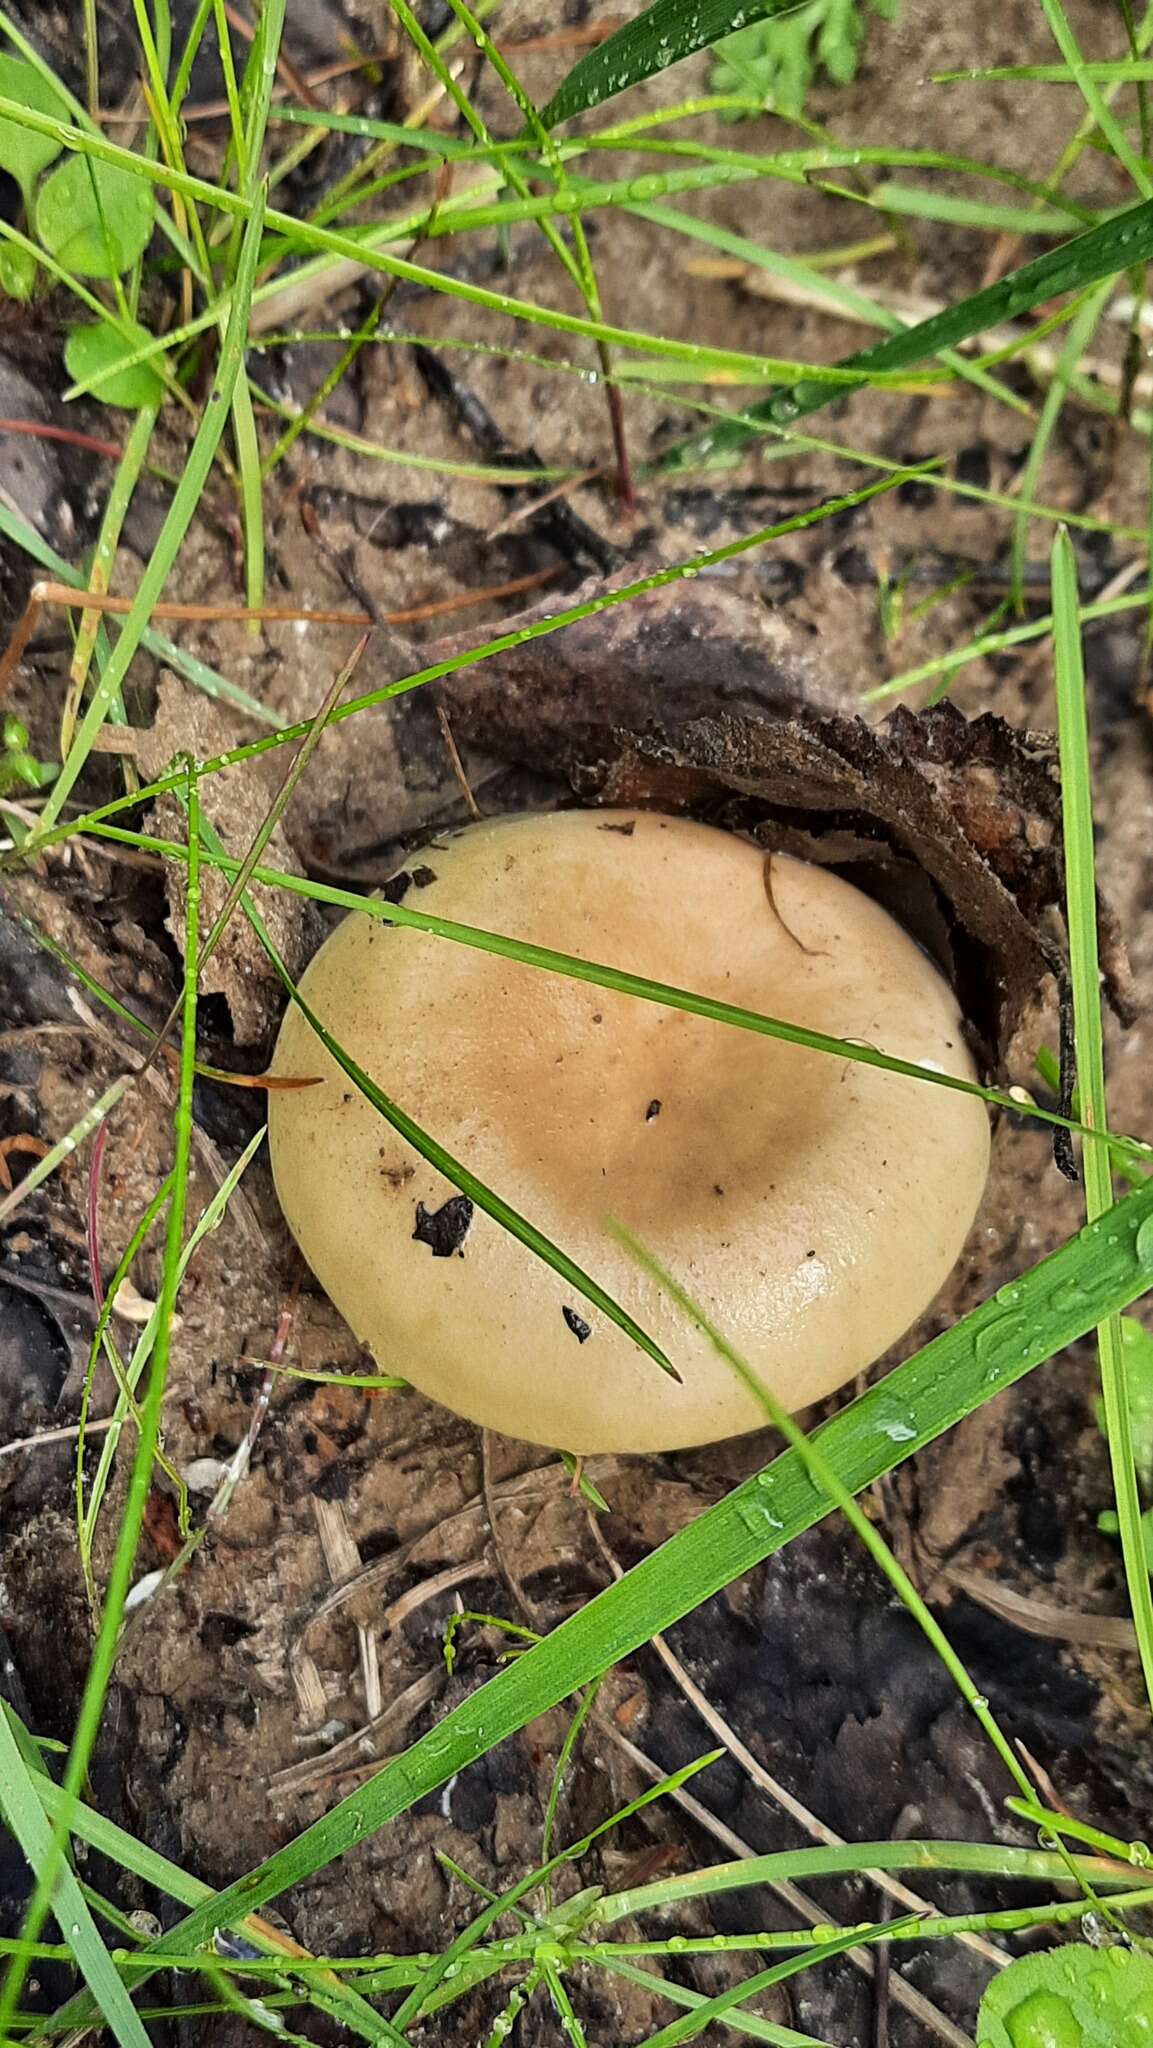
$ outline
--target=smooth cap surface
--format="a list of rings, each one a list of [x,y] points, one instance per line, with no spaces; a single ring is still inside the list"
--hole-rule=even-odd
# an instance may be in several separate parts
[[[790,1410],[835,1390],[895,1342],[930,1302],[957,1259],[980,1200],[988,1168],[988,1115],[978,1099],[647,1002],[353,913],[328,938],[301,982],[307,1001],[349,1053],[421,1126],[565,1250],[655,1337],[683,1376],[678,1386],[570,1286],[449,1185],[379,1117],[290,1007],[274,1061],[279,1073],[323,1076],[323,1085],[269,1096],[275,1184],[288,1222],[316,1276],[380,1366],[478,1423],[569,1451],[652,1450],[706,1442],[761,1425],[764,1414],[705,1340],[604,1229],[614,1215],[683,1283]],[[655,814],[574,811],[482,823],[421,854],[408,906],[645,975],[973,1079],[956,1000],[936,968],[882,908],[829,871],[781,857],[764,853],[727,832]]]

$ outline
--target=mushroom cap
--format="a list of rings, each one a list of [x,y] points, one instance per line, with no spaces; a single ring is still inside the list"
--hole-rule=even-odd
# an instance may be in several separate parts
[[[797,1046],[354,913],[336,928],[302,977],[306,1000],[345,1050],[416,1122],[562,1248],[660,1343],[682,1377],[678,1384],[549,1266],[466,1200],[375,1112],[292,1005],[283,1023],[274,1063],[277,1073],[322,1077],[322,1085],[270,1095],[270,1141],[276,1188],[289,1225],[320,1282],[380,1365],[477,1423],[571,1452],[657,1450],[708,1442],[762,1425],[763,1411],[704,1337],[605,1228],[617,1217],[690,1292],[790,1411],[823,1398],[880,1356],[925,1309],[955,1263],[980,1202],[989,1160],[988,1116],[979,1098]],[[418,908],[873,1045],[961,1078],[975,1078],[954,993],[915,942],[871,899],[827,870],[764,852],[729,832],[651,813],[572,811],[474,824],[424,854]]]

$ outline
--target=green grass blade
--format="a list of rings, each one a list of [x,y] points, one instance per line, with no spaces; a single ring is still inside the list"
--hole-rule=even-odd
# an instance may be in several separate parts
[[[57,1838],[38,1795],[40,1773],[33,1774],[23,1756],[6,1712],[0,1712],[0,1807],[6,1824],[44,1890],[68,1943],[70,1953],[82,1973],[104,2022],[122,2048],[150,2048],[149,2038],[100,1935],[73,1872],[58,1853]],[[25,1970],[33,1955],[17,1953],[10,1968],[22,1962]],[[37,1935],[29,1934],[29,1948],[34,1949]],[[14,2010],[19,1987],[11,2002]]]
[[[802,286],[867,323],[891,333],[903,332],[907,324],[856,288],[801,262],[682,210],[662,205],[630,205],[627,210],[635,216],[707,243],[747,263]],[[989,372],[947,349],[941,359],[960,377],[980,387],[1014,410],[1030,415],[1029,403],[991,376]]]
[[[91,1557],[96,1525],[122,1431],[129,1414],[128,1397],[123,1391],[118,1397],[111,1425],[102,1439],[96,1471],[80,1515],[79,1544],[86,1577],[91,1578]],[[180,1252],[176,1274],[177,1291],[183,1283],[190,1264],[205,1237],[219,1226],[237,1186],[265,1138],[263,1126],[251,1139],[212,1196]],[[146,1233],[161,1197],[157,1194],[125,1253],[110,1287],[92,1343],[86,1392],[115,1303],[115,1292],[131,1265],[131,1256]],[[160,1329],[161,1305],[156,1303],[135,1346],[125,1377],[128,1390],[135,1390],[154,1354]],[[77,1476],[82,1471],[83,1435],[78,1442]],[[78,1483],[78,1502],[83,1502]]]
[[[1132,146],[1126,132],[1086,68],[1076,37],[1060,0],[1040,0],[1051,32],[1065,61],[1069,66],[1089,113],[1118,161],[1125,169],[1139,193],[1147,200],[1153,193],[1153,187],[1147,169]]]
[[[122,527],[146,457],[159,407],[149,404],[136,412],[107,497],[87,586],[99,594],[108,592]],[[97,610],[81,614],[70,674],[70,689],[62,722],[62,747],[66,753],[93,653],[96,647],[102,617]]]
[[[240,486],[241,511],[244,536],[245,580],[245,604],[256,610],[264,605],[265,573],[263,478],[260,449],[249,385],[243,369],[236,379],[232,399],[232,424]],[[253,635],[259,634],[259,622],[251,621],[250,630]]]
[[[214,381],[189,455],[157,541],[138,586],[132,612],[128,614],[115,647],[76,732],[75,741],[45,805],[41,822],[45,830],[55,822],[83,767],[110,703],[119,689],[148,626],[152,607],[160,598],[206,484],[238,377],[242,374],[248,314],[260,246],[262,207],[257,203],[248,220],[228,324]]]
[[[36,1159],[11,1192],[0,1200],[0,1223],[4,1222],[27,1197],[56,1171],[63,1161],[74,1153],[98,1127],[131,1085],[134,1078],[130,1073],[118,1077],[83,1114],[65,1135],[41,1158]]]
[[[507,1736],[576,1691],[818,1521],[830,1510],[794,1451],[787,1452],[647,1558],[442,1719],[438,1725],[285,1848],[194,1913],[152,1948],[155,1959],[183,1949],[325,1866],[440,1786]],[[1124,1198],[1102,1223],[1090,1225],[1020,1279],[935,1339],[816,1433],[816,1441],[841,1482],[857,1494],[1057,1351],[1071,1344],[1153,1284],[1153,1184]],[[57,2018],[75,2022],[71,2008]]]
[[[1031,501],[1036,495],[1045,458],[1067,396],[1070,376],[1077,367],[1100,320],[1113,287],[1111,280],[1087,298],[1074,318],[1062,346],[1055,373],[1046,396],[1020,480],[1021,497]],[[1015,519],[1011,555],[1009,604],[1019,613],[1024,607],[1024,581],[1029,533],[1029,514],[1023,511]]]
[[[614,1234],[646,1273],[658,1283],[691,1322],[695,1324],[733,1374],[760,1405],[766,1420],[778,1430],[802,1463],[815,1490],[839,1508],[872,1560],[922,1631],[980,1725],[1007,1772],[1025,1797],[1032,1797],[1032,1782],[947,1636],[879,1530],[858,1505],[852,1493],[826,1459],[820,1446],[802,1429],[679,1281],[626,1229],[614,1223]]]
[[[65,1808],[50,1836],[50,1850],[41,1865],[23,1931],[29,1941],[38,1939],[65,1861],[69,1836],[68,1807],[79,1799],[97,1737],[117,1651],[119,1631],[135,1562],[159,1440],[189,1180],[196,1025],[196,941],[199,897],[198,841],[190,838],[186,915],[191,963],[185,973],[179,1091],[175,1115],[175,1156],[152,1374],[142,1411],[140,1434],[109,1580],[104,1616],[89,1667],[64,1779]],[[12,1959],[0,1996],[0,2043],[6,2040],[26,1974],[26,1966],[19,1957]],[[188,771],[188,803],[193,827],[199,815],[194,775]]]
[[[260,870],[246,862],[236,864],[236,887],[252,927],[288,993],[328,1051],[378,1113],[437,1170],[475,1204],[549,1266],[615,1323],[666,1373],[679,1377],[661,1349],[626,1311],[566,1253],[431,1136],[375,1083],[323,1025],[293,982],[255,906],[243,891],[246,872],[254,877]],[[216,830],[206,822],[203,830],[210,855],[220,861],[222,850]],[[324,719],[314,722],[313,733],[319,739]],[[223,929],[224,908],[213,931]],[[334,687],[343,687],[344,671]]]
[[[844,359],[840,367],[865,373],[906,369],[1026,312],[1059,293],[1077,291],[1153,257],[1153,203],[1143,202],[1011,273],[1005,279],[956,302],[923,321]],[[828,402],[834,392],[802,381],[778,392],[751,409],[753,418],[786,428]],[[751,438],[747,425],[710,429],[705,454],[738,447]],[[693,439],[670,454],[669,463],[678,467],[700,455],[700,439]]]
[[[404,694],[498,654],[614,608],[652,590],[668,587],[709,567],[733,559],[789,533],[805,530],[925,473],[926,464],[890,472],[877,481],[819,503],[732,542],[617,587],[516,630],[501,634],[338,706],[329,723],[336,724],[370,706]],[[34,844],[38,850],[168,790],[179,790],[183,779],[178,770],[161,777],[132,796],[116,799],[64,825],[38,831]],[[313,721],[304,719],[197,766],[202,778],[282,745],[307,737]],[[4,507],[0,503],[0,531],[3,527]]]
[[[681,0],[656,0],[653,4],[580,59],[542,111],[541,120],[549,129],[659,73],[737,29],[774,15],[797,12],[801,0],[701,0],[689,7]]]
[[[996,655],[1011,647],[1044,637],[1053,631],[1054,621],[1051,613],[1018,626],[982,634],[960,648],[916,666],[861,694],[863,704],[884,701],[903,694],[925,682],[947,682],[964,666],[987,655]],[[1081,624],[1117,616],[1149,605],[1149,592],[1143,590],[1079,607],[1078,617]]]
[[[457,1189],[556,1272],[620,1328],[665,1372],[678,1376],[662,1350],[617,1302],[555,1243],[486,1184],[417,1123],[372,1080],[326,1028],[290,979],[276,951],[269,951],[288,993],[328,1052],[379,1114],[422,1156]]]
[[[1104,1073],[1091,772],[1075,559],[1068,535],[1057,534],[1052,559],[1058,729],[1061,760],[1067,907],[1075,1038],[1082,1112],[1087,1123],[1103,1133],[1108,1123]],[[1124,1351],[1117,1312],[1099,1320],[1098,1341],[1107,1433],[1127,1584],[1147,1690],[1153,1703],[1153,1592],[1144,1547]],[[1087,1213],[1091,1222],[1114,1215],[1111,1162],[1107,1142],[1099,1135],[1084,1139],[1083,1162]]]
[[[925,1086],[946,1088],[1079,1135],[1087,1128],[1078,1121],[1001,1089],[939,1072],[869,1045],[841,1038],[605,964],[398,905],[280,871],[240,862],[215,845],[205,852],[204,859],[228,875],[245,879],[351,912],[355,912],[537,968],[801,1047],[912,1079]],[[186,848],[178,842],[98,823],[87,828],[93,833],[176,861],[186,857]],[[1123,1134],[1105,1132],[1106,1140],[1124,1155],[1153,1162],[1153,1148]],[[65,957],[64,963],[77,973],[77,965]]]
[[[676,2048],[697,2037],[715,2020],[724,2020],[732,2010],[760,1992],[813,1966],[824,1957],[833,1957],[868,1941],[888,1938],[890,1930],[882,1925],[868,1932],[845,1929],[826,1941],[817,1949],[804,1949],[782,1963],[771,1965],[723,1992],[707,1998],[701,2005],[642,2041],[639,2048]],[[892,1923],[892,1934],[898,1935],[915,1927],[918,1915],[907,1915]]]
[[[1153,81],[1153,60],[1145,58],[1102,61],[1083,61],[1076,72],[1069,64],[1044,64],[990,67],[960,71],[949,71],[933,74],[931,82],[935,84],[1029,81],[1051,83],[1078,84],[1083,77],[1100,84],[1122,84]]]
[[[811,2036],[740,2011],[732,2011],[725,2016],[725,2024],[731,2030],[748,2039],[766,2044],[766,2048],[833,2048],[824,2038]],[[644,1989],[651,1995],[655,1992],[690,2011],[699,2010],[706,2002],[706,1995],[678,1982],[664,1978],[622,1958],[609,1958],[604,1963],[610,1973]]]

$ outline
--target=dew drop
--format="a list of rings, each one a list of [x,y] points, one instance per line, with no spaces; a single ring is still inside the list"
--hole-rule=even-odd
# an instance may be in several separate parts
[[[1085,2048],[1083,2031],[1067,2001],[1058,1994],[1038,1990],[1025,1999],[1006,2016],[1005,2029],[1013,2048]]]
[[[1073,1313],[1088,1300],[1087,1288],[1078,1280],[1068,1280],[1061,1283],[1051,1292],[1050,1303],[1054,1311],[1060,1314]]]

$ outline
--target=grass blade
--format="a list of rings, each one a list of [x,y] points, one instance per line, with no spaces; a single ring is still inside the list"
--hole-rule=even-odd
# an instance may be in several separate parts
[[[1075,1035],[1082,1113],[1086,1123],[1102,1133],[1107,1126],[1098,942],[1091,771],[1075,558],[1068,534],[1057,534],[1052,559],[1058,729],[1062,776],[1067,912]],[[1153,1592],[1144,1546],[1124,1350],[1116,1311],[1098,1322],[1098,1342],[1106,1424],[1127,1584],[1147,1690],[1153,1703]],[[1085,1137],[1083,1159],[1087,1213],[1091,1223],[1114,1212],[1110,1153],[1103,1136]]]
[[[1153,257],[1153,202],[1143,202],[1010,273],[1006,278],[950,305],[937,314],[844,359],[839,368],[865,373],[906,369],[1028,311],[1060,293],[1077,291]],[[750,410],[750,418],[788,429],[799,418],[817,410],[835,395],[833,389],[801,380],[774,393]],[[751,438],[751,428],[735,422],[730,426],[720,425],[672,450],[666,464],[680,468],[707,455],[738,448]]]
[[[117,1650],[119,1631],[142,1527],[159,1440],[189,1180],[196,1025],[196,940],[199,893],[198,840],[190,838],[186,919],[191,949],[185,975],[180,1080],[175,1120],[176,1150],[152,1374],[142,1410],[140,1436],[110,1575],[103,1621],[90,1664],[64,1779],[64,1809],[49,1837],[50,1847],[37,1874],[37,1883],[22,1931],[29,1943],[38,1939],[65,1861],[69,1836],[68,1809],[80,1796],[97,1736]],[[6,2041],[27,1972],[27,1958],[13,1957],[0,1994],[0,2042]],[[191,823],[195,826],[198,806],[194,775],[188,770],[188,797]]]
[[[830,1508],[791,1449],[648,1557],[446,1716],[436,1727],[282,1850],[207,1903],[153,1946],[157,1963],[299,1882],[399,1815],[536,1716],[554,1706],[822,1518]],[[1124,1198],[1102,1223],[1089,1225],[1015,1284],[946,1331],[814,1434],[841,1484],[858,1493],[1057,1351],[1078,1340],[1153,1284],[1153,1189],[1151,1184]],[[74,2003],[58,2019],[73,2024],[86,2008]],[[888,1432],[894,1420],[902,1425],[899,1442]]]
[[[917,1080],[921,1085],[943,1087],[1081,1135],[1086,1128],[1075,1119],[1019,1098],[1013,1092],[941,1073],[869,1045],[841,1038],[605,964],[393,904],[280,871],[240,862],[213,845],[203,857],[224,873],[239,877],[243,867],[247,880],[434,936],[554,973],[819,1052]],[[150,835],[100,824],[89,827],[95,837],[106,837],[173,860],[186,859],[186,846]],[[1123,1134],[1105,1131],[1106,1140],[1123,1156],[1153,1162],[1153,1148]],[[81,972],[73,961],[64,960],[72,972]]]
[[[229,319],[214,383],[203,411],[202,419],[158,539],[139,584],[132,609],[78,728],[75,740],[42,813],[42,828],[47,829],[55,822],[88,757],[93,742],[148,627],[152,606],[159,600],[199,502],[217,450],[238,377],[242,374],[249,305],[259,256],[263,208],[257,202],[247,223]]]
[[[0,1711],[0,1807],[7,1825],[45,1892],[45,1912],[50,1902],[68,1942],[70,1952],[86,1981],[104,2021],[122,2048],[150,2048],[149,2037],[103,1942],[73,1872],[59,1854],[56,1836],[37,1794],[36,1783],[23,1757],[7,1713]]]
[[[568,1282],[621,1329],[666,1373],[679,1377],[659,1346],[612,1297],[556,1244],[426,1132],[364,1072],[321,1022],[292,982],[270,941],[265,944],[288,992],[327,1051],[381,1116],[456,1188]]]
[[[774,15],[797,12],[801,0],[701,0],[695,6],[686,6],[683,0],[657,0],[641,14],[579,60],[540,114],[544,126],[551,128],[639,83],[737,30]]]
[[[448,657],[337,707],[329,723],[334,725],[378,703],[409,692],[435,680],[609,610],[653,590],[665,588],[719,563],[732,560],[788,533],[804,530],[924,474],[929,464],[889,472],[880,480],[828,499],[723,546],[602,593],[514,631],[507,632]],[[184,777],[174,770],[129,797],[115,799],[67,824],[38,832],[34,842],[37,851],[167,790],[179,790]],[[301,720],[259,740],[244,745],[197,766],[201,778],[285,744],[307,737],[313,721]]]

